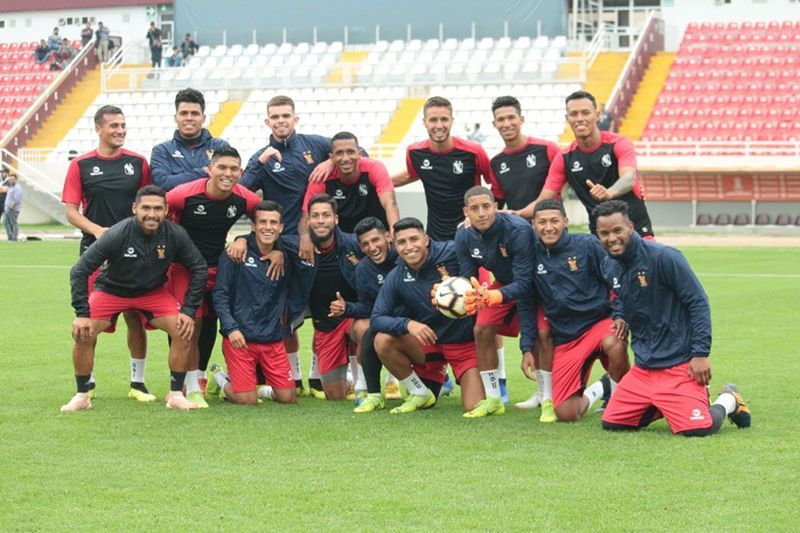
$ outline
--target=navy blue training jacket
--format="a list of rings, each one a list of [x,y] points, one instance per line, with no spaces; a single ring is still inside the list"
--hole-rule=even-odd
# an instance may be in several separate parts
[[[386,260],[382,264],[377,264],[366,257],[355,266],[355,287],[358,297],[358,302],[346,302],[345,315],[354,318],[369,318],[380,290],[383,285],[388,274],[396,267],[398,260],[398,254],[394,248],[390,247]]]
[[[207,176],[207,166],[214,151],[228,145],[227,141],[213,137],[208,130],[202,129],[199,141],[193,144],[188,143],[181,136],[178,130],[175,130],[173,139],[155,145],[152,150],[150,163],[152,180],[154,184],[168,191],[182,184]]]

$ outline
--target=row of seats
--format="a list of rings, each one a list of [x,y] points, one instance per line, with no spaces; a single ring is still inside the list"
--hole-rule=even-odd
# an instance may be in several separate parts
[[[17,74],[0,74],[0,86],[7,86],[33,84],[43,84],[48,85],[56,77],[57,72],[48,71],[44,72]]]
[[[706,226],[710,225],[723,226],[731,225],[736,226],[746,226],[751,225],[751,218],[749,214],[745,213],[740,213],[733,216],[726,213],[720,213],[715,216],[705,213],[701,213],[697,215],[696,225],[701,226]],[[757,226],[765,226],[769,225],[782,226],[800,226],[800,215],[795,216],[792,222],[792,215],[786,214],[779,214],[773,219],[771,215],[766,213],[761,213],[756,215],[754,224]]]

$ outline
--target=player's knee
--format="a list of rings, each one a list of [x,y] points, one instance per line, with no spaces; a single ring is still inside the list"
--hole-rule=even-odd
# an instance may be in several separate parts
[[[603,349],[606,354],[612,356],[616,355],[621,351],[623,346],[622,343],[623,341],[619,339],[616,335],[609,335],[603,338],[602,343]]]
[[[490,325],[475,325],[473,331],[474,336],[477,343],[481,344],[485,343],[489,343],[493,344],[495,342],[495,338],[497,331],[497,327]]]
[[[719,428],[712,425],[707,428],[698,428],[684,431],[679,433],[686,437],[704,437],[712,435],[716,433]]]
[[[602,429],[610,431],[636,431],[641,428],[637,426],[631,426],[627,425],[617,424],[603,420],[602,423]]]
[[[552,334],[550,329],[542,328],[537,329],[537,340],[542,343],[548,345],[552,344]]]
[[[394,342],[394,336],[384,333],[377,333],[374,337],[374,347],[379,356],[381,356],[389,350],[390,350]]]
[[[573,402],[565,402],[554,408],[554,411],[558,420],[564,422],[575,422],[579,420],[581,416],[580,411],[574,406],[570,404]]]

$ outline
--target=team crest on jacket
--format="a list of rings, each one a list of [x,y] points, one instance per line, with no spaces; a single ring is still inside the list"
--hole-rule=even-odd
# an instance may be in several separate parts
[[[576,272],[580,269],[577,263],[577,257],[575,256],[569,256],[567,259],[567,263],[569,268],[571,272]]]
[[[212,150],[207,150],[206,153],[207,159],[210,161],[213,155],[214,151]]]
[[[165,251],[166,253],[165,244],[158,244],[156,248],[157,255],[158,259],[164,259],[166,258]]]
[[[464,165],[462,161],[461,160],[457,160],[453,162],[453,173],[459,175],[463,173],[464,169]]]
[[[307,164],[312,164],[315,162],[313,156],[310,151],[304,151],[303,154],[304,160],[305,160]]]
[[[502,243],[500,243],[499,246],[499,251],[502,257],[508,257],[508,252],[506,246]]]
[[[645,288],[643,287],[648,287],[649,284],[646,275],[646,271],[640,271],[638,272],[637,273],[637,279],[640,286],[640,287]]]
[[[436,266],[437,271],[439,272],[442,277],[442,278],[449,277],[450,275],[445,265],[444,264],[440,264]]]
[[[134,166],[130,163],[125,163],[123,167],[124,173],[127,175],[134,175]]]
[[[235,205],[230,205],[227,210],[226,214],[227,218],[234,218],[236,217],[238,213],[237,208]]]
[[[526,166],[529,168],[534,168],[536,165],[536,158],[535,154],[529,154],[526,158]]]
[[[363,184],[359,184],[358,189],[358,191],[360,196],[367,196],[368,194],[368,189],[366,185],[362,183]]]
[[[349,260],[351,264],[355,265],[359,263],[359,260],[354,253],[355,252],[348,252],[346,255],[347,259]]]
[[[603,167],[607,168],[611,166],[612,162],[610,154],[604,154],[601,159],[601,163]]]

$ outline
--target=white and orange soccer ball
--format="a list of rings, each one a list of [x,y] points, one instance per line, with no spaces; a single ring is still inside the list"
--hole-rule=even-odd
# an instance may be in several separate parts
[[[467,279],[463,277],[449,277],[443,281],[438,287],[435,294],[434,299],[436,306],[441,313],[449,318],[456,319],[460,319],[467,316],[464,299],[466,291],[473,288],[471,282]]]

